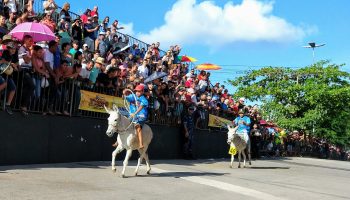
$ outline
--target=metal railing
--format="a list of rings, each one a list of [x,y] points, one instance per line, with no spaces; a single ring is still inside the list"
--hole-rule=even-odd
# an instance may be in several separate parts
[[[32,113],[47,115],[64,115],[74,117],[84,117],[100,119],[106,119],[108,114],[104,113],[81,110],[79,110],[79,106],[81,97],[81,90],[85,90],[102,94],[121,97],[123,87],[115,88],[97,87],[93,85],[89,85],[75,79],[66,79],[60,83],[55,83],[55,81],[51,79],[47,79],[29,71],[23,70],[19,72],[15,72],[10,76],[4,75],[7,83],[7,79],[12,79],[16,86],[15,96],[10,107],[15,111],[19,111],[26,115],[23,111],[23,107],[26,107],[26,110],[29,114]],[[149,112],[149,123],[167,125],[178,125],[178,116],[174,116],[174,110],[169,109],[169,112],[165,112],[160,109],[156,110],[150,107]],[[3,91],[0,91],[0,103],[2,104],[2,108],[4,111],[7,98],[7,94],[9,93],[7,86]]]

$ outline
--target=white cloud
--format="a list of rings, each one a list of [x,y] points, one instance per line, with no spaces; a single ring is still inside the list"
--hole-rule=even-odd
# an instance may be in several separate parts
[[[123,27],[125,28],[117,31],[121,31],[119,32],[130,35],[134,35],[133,27],[133,23],[129,23],[125,24],[123,23],[118,24],[120,25],[118,26]]]
[[[173,44],[203,44],[212,48],[226,44],[241,41],[249,42],[264,41],[280,43],[298,41],[315,29],[293,25],[280,17],[272,15],[273,7],[273,2],[263,2],[255,0],[243,0],[241,4],[235,4],[231,2],[226,3],[223,7],[218,6],[212,1],[204,1],[196,4],[196,0],[178,0],[165,15],[165,23],[159,27],[155,28],[148,33],[140,33],[135,36],[148,43],[159,41],[164,49]]]

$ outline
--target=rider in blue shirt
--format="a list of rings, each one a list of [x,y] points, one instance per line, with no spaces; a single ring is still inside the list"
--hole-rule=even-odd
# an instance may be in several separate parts
[[[239,111],[239,116],[234,120],[234,124],[237,125],[238,125],[237,133],[238,131],[238,133],[242,133],[246,131],[248,135],[250,131],[250,126],[251,122],[250,118],[246,116],[244,116],[244,111],[242,110]]]
[[[139,85],[135,87],[136,98],[134,94],[130,94],[126,96],[126,100],[130,103],[130,118],[135,124],[135,126],[139,141],[139,148],[144,148],[143,144],[142,133],[142,126],[146,121],[148,117],[148,108],[147,110],[148,105],[148,101],[143,94],[144,90],[144,86],[143,85]],[[127,90],[124,90],[123,93],[125,95],[127,94]],[[135,100],[135,98],[136,99],[136,103]]]

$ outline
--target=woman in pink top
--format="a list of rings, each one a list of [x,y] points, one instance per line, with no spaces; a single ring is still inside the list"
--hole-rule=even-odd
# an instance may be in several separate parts
[[[44,59],[44,49],[41,47],[36,45],[34,46],[33,47],[32,58],[31,58],[34,75],[35,90],[35,94],[36,98],[39,98],[41,95],[41,82],[44,80],[49,78],[49,74],[47,70],[46,69]]]

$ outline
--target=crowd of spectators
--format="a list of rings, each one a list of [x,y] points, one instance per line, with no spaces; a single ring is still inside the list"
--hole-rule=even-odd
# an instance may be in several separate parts
[[[119,33],[123,28],[119,24],[117,19],[111,20],[109,16],[101,16],[97,5],[92,9],[87,9],[80,17],[70,12],[70,3],[65,3],[61,8],[52,0],[43,1],[43,11],[34,11],[33,6],[33,0],[24,1],[24,5],[20,5],[17,0],[4,0],[0,7],[0,53],[1,59],[0,64],[10,62],[14,71],[12,75],[1,74],[0,79],[0,92],[4,93],[6,87],[5,109],[8,114],[13,114],[12,109],[15,105],[26,116],[33,110],[40,111],[44,114],[72,115],[79,112],[78,107],[80,100],[80,89],[99,91],[111,95],[120,96],[125,88],[133,90],[138,84],[144,84],[145,94],[149,101],[150,121],[169,119],[180,125],[182,117],[189,107],[195,108],[195,128],[207,128],[209,113],[232,120],[237,116],[239,110],[243,110],[251,119],[251,135],[253,143],[253,151],[259,157],[259,151],[276,151],[271,155],[277,155],[283,143],[288,152],[298,152],[300,140],[293,137],[286,137],[281,140],[277,140],[278,131],[274,132],[270,131],[271,127],[266,124],[259,113],[257,105],[251,106],[246,106],[244,97],[236,100],[221,83],[211,83],[211,72],[192,70],[189,64],[180,62],[181,46],[176,44],[169,46],[165,52],[160,49],[161,45],[158,41],[146,46],[137,42],[131,43],[129,36]],[[26,36],[19,42],[7,34],[14,28],[23,22],[38,22],[47,26],[56,36],[55,40],[34,43],[32,37]],[[158,74],[166,74],[160,78]]]

